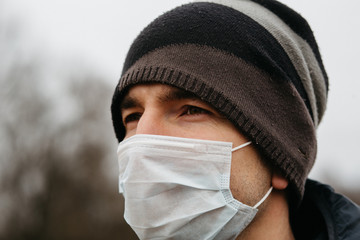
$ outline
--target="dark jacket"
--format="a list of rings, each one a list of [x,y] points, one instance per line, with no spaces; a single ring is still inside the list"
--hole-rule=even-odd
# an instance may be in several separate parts
[[[331,187],[312,180],[307,180],[305,187],[305,192],[303,200],[296,212],[291,214],[291,222],[294,234],[296,239],[317,240],[329,239],[330,240],[360,240],[360,208],[354,203],[346,197],[334,192],[334,191]]]

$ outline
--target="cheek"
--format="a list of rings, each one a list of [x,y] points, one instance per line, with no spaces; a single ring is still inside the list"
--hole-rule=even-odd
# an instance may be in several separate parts
[[[248,205],[253,206],[259,201],[268,190],[271,184],[271,173],[269,169],[262,161],[259,155],[253,147],[247,147],[249,148],[240,149],[239,152],[234,152],[231,167],[230,188],[235,199],[236,199],[243,203]]]
[[[208,123],[206,124],[198,124],[200,125],[193,124],[185,126],[179,129],[180,130],[178,133],[185,137],[199,139],[217,141],[229,142],[233,142],[234,138],[232,136],[231,138],[232,132],[228,131],[225,129],[214,124],[210,124]]]
[[[189,123],[187,122],[179,124],[182,134],[190,138],[194,138],[208,140],[228,142],[233,142],[233,148],[243,143],[249,141],[228,121],[223,119],[219,119],[215,118],[207,121],[196,123]]]

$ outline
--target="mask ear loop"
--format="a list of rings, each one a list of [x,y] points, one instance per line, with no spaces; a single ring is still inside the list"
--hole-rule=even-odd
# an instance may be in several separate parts
[[[233,152],[240,149],[245,147],[251,144],[253,142],[250,141],[248,142],[247,142],[236,147],[231,150],[231,152]]]
[[[272,191],[273,189],[272,185],[270,188],[264,196],[258,203],[253,206],[253,208],[257,208],[265,201]]]
[[[265,201],[272,191],[273,189],[272,185],[270,188],[264,196],[258,203],[253,206],[253,208],[257,208]],[[236,147],[231,150],[231,152],[233,152],[240,149],[245,147],[251,144],[252,142],[250,141],[248,142],[247,142]]]

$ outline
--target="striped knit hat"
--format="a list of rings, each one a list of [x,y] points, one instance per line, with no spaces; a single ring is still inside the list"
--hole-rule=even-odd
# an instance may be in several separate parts
[[[237,128],[255,144],[266,160],[289,180],[292,199],[298,204],[303,196],[305,180],[314,162],[317,150],[316,129],[325,111],[328,87],[328,80],[314,36],[307,22],[297,13],[280,3],[272,0],[215,0],[197,2],[186,4],[164,14],[155,20],[140,33],[131,46],[124,64],[122,75],[114,94],[111,110],[116,135],[119,141],[123,139],[125,132],[121,118],[120,103],[127,88],[137,83],[163,83],[189,91],[211,105],[230,120]]]

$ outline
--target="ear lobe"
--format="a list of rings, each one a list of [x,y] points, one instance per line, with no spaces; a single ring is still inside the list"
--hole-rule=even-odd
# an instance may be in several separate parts
[[[280,190],[284,190],[288,185],[288,180],[280,174],[276,172],[274,172],[272,176],[272,185],[274,189]]]

